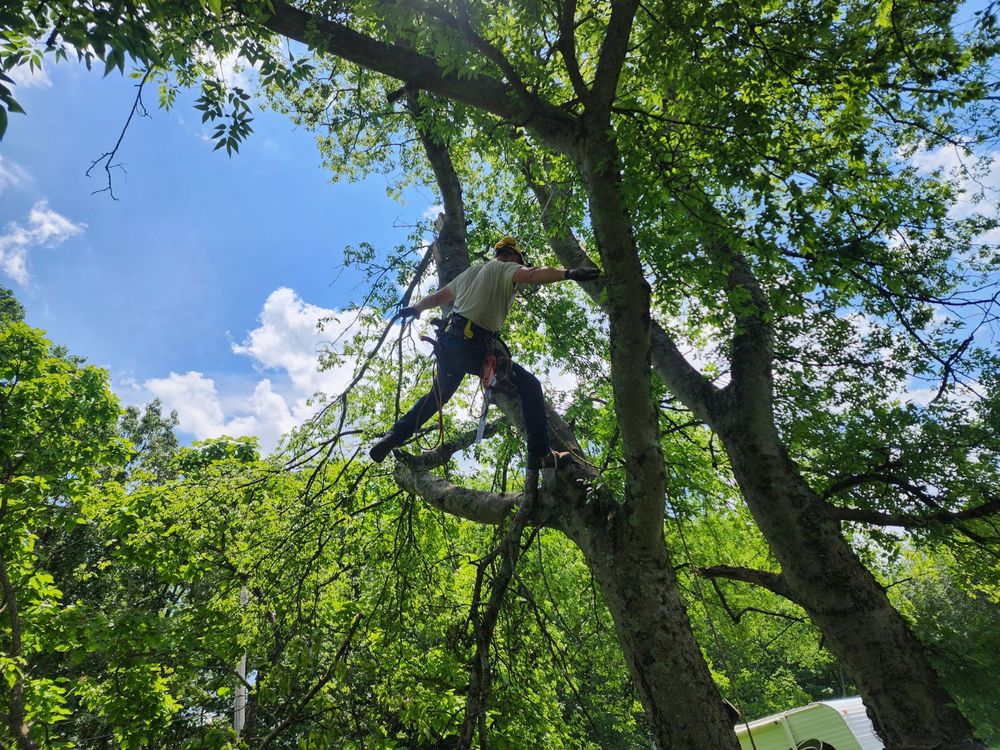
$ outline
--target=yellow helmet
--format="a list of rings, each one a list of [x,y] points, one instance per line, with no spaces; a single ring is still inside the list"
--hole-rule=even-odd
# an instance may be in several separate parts
[[[526,259],[524,251],[518,245],[517,239],[509,235],[505,235],[495,244],[494,249],[496,255],[502,252],[509,252],[517,255],[522,265],[526,265]]]

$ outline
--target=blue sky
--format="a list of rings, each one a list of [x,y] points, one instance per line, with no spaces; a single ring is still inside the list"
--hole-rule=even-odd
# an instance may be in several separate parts
[[[385,177],[373,177],[362,183],[332,183],[320,164],[313,137],[280,115],[256,112],[253,137],[233,159],[214,151],[188,95],[169,113],[155,107],[155,90],[145,96],[151,119],[134,119],[118,155],[128,174],[115,174],[115,202],[107,193],[91,194],[106,185],[103,171],[84,176],[92,161],[113,146],[135,97],[135,80],[112,74],[106,78],[77,64],[59,64],[31,77],[21,70],[16,95],[28,115],[13,115],[0,149],[0,284],[11,287],[26,308],[27,323],[45,329],[51,339],[110,371],[115,389],[126,403],[143,403],[156,396],[180,412],[182,434],[189,439],[222,434],[260,434],[266,448],[306,410],[303,400],[319,387],[336,388],[344,373],[316,374],[312,356],[323,337],[314,328],[319,318],[357,298],[361,278],[349,271],[339,274],[343,247],[367,241],[384,250],[404,241],[408,230],[435,203],[432,189],[409,191],[404,205],[387,198]]]
[[[319,374],[315,365],[317,347],[339,332],[318,333],[316,323],[360,296],[364,279],[340,268],[343,247],[368,241],[383,251],[405,241],[410,226],[425,216],[437,198],[431,188],[409,191],[403,204],[387,198],[385,177],[373,177],[362,183],[333,183],[322,167],[312,135],[277,114],[255,112],[254,134],[234,159],[214,151],[188,93],[168,113],[155,107],[155,90],[146,97],[151,117],[133,120],[118,156],[128,173],[115,175],[116,202],[106,193],[91,194],[106,185],[103,171],[87,178],[89,164],[114,144],[132,105],[136,81],[113,74],[106,78],[77,64],[61,64],[34,75],[18,70],[16,95],[28,115],[13,115],[0,149],[0,284],[11,286],[26,308],[28,323],[46,330],[51,339],[110,371],[114,387],[125,403],[141,404],[157,397],[180,414],[180,434],[187,440],[226,435],[258,435],[265,450],[311,411],[305,400],[318,390],[336,394],[349,379],[349,369]],[[1000,187],[1000,151],[987,154],[992,168],[953,210],[958,217],[977,209],[995,211]],[[940,149],[910,157],[924,171],[955,169],[961,157],[954,149]],[[910,383],[908,396],[927,400],[936,388]],[[977,207],[970,201],[976,187],[985,189],[987,201]],[[1000,242],[1000,233],[983,240]]]

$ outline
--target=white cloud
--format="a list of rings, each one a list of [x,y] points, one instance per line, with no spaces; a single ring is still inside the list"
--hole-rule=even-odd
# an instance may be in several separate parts
[[[206,377],[200,372],[190,371],[184,374],[171,373],[168,377],[147,380],[144,385],[154,396],[162,401],[165,413],[176,410],[180,419],[180,427],[200,439],[219,436],[225,432],[225,419],[214,380]]]
[[[205,54],[199,57],[202,63],[213,66],[220,79],[230,88],[236,87],[248,89],[251,82],[249,72],[257,69],[245,59],[240,57],[239,52],[233,52],[221,58],[213,54]]]
[[[34,240],[38,243],[52,245],[60,243],[82,232],[85,226],[76,224],[67,218],[48,208],[46,201],[40,201],[34,205],[29,213],[29,223],[31,227],[30,231]]]
[[[21,187],[31,179],[29,173],[22,167],[16,163],[0,155],[0,193],[2,193],[8,188],[14,188]]]
[[[284,370],[288,375],[297,394],[306,398],[319,391],[334,393],[345,387],[351,377],[352,367],[347,365],[320,372],[318,368],[318,357],[322,350],[332,342],[345,337],[357,313],[344,314],[304,302],[290,288],[279,288],[268,297],[260,315],[260,326],[252,331],[244,342],[233,346],[233,352],[251,357],[258,366],[267,369]],[[324,330],[320,330],[320,322],[324,322]]]
[[[257,436],[265,453],[274,450],[283,435],[302,423],[317,411],[319,406],[309,403],[310,397],[319,392],[334,396],[342,392],[353,376],[356,362],[351,358],[333,369],[320,371],[319,356],[324,349],[331,346],[340,351],[351,339],[357,312],[343,313],[304,302],[291,288],[280,288],[269,294],[260,314],[258,327],[249,332],[245,340],[232,346],[233,353],[250,358],[257,369],[278,372],[278,378],[263,377],[250,389],[236,386],[221,392],[215,380],[197,371],[146,380],[143,384],[146,393],[161,400],[165,411],[176,410],[179,418],[179,429],[198,440],[222,436]],[[287,383],[281,387],[275,381]]]
[[[950,212],[952,219],[963,219],[977,213],[995,214],[1000,193],[1000,150],[981,155],[974,154],[951,146],[944,146],[932,151],[920,150],[909,156],[910,162],[919,170],[927,174],[932,174],[939,171],[943,177],[954,179],[958,192],[955,203]]]
[[[199,440],[218,437],[225,435],[232,437],[256,436],[265,451],[273,450],[283,435],[302,421],[290,410],[284,397],[274,391],[270,380],[265,378],[258,383],[250,395],[233,394],[228,396],[220,395],[214,380],[197,371],[190,371],[184,374],[170,373],[169,377],[148,379],[144,384],[145,391],[161,401],[165,412],[176,411],[179,419],[179,428]]]
[[[30,248],[38,246],[53,247],[83,232],[86,228],[86,224],[78,224],[50,209],[44,200],[36,203],[29,212],[27,228],[13,222],[7,225],[5,233],[0,236],[0,268],[8,275],[20,283],[26,283],[30,278],[27,266],[27,255]]]
[[[46,88],[51,87],[52,83],[46,72],[43,68],[37,67],[33,69],[28,65],[20,65],[6,72],[16,85],[25,88]]]

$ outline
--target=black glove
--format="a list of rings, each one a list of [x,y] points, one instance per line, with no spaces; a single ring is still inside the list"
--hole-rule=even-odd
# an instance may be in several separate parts
[[[408,306],[401,309],[397,315],[398,318],[404,321],[409,318],[418,318],[421,313],[415,306]]]
[[[591,267],[576,267],[578,268],[567,269],[565,273],[565,280],[584,281],[592,281],[597,279],[601,273],[599,269]]]

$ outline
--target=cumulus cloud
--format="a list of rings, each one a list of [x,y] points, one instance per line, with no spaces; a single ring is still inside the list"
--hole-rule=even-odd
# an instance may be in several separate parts
[[[290,409],[284,397],[274,391],[270,380],[265,378],[258,383],[251,394],[220,394],[214,379],[196,370],[181,374],[171,372],[168,377],[148,379],[143,385],[146,391],[161,401],[166,412],[177,411],[180,429],[199,440],[224,436],[237,437],[256,436],[265,450],[271,450],[276,446],[282,435],[292,429],[299,421]]]
[[[165,412],[177,411],[181,427],[200,439],[219,436],[225,432],[226,422],[214,380],[205,376],[201,372],[191,371],[183,374],[171,372],[167,378],[156,378],[147,380],[144,385],[154,396],[162,401]]]
[[[262,377],[252,389],[221,391],[214,379],[200,372],[172,373],[167,378],[153,378],[142,383],[147,393],[161,400],[166,411],[177,410],[181,430],[200,440],[220,436],[257,436],[264,451],[272,451],[284,435],[314,414],[318,407],[308,401],[318,392],[334,395],[341,393],[353,376],[354,361],[350,361],[328,370],[320,371],[319,356],[329,346],[341,347],[349,341],[356,313],[342,313],[305,302],[290,288],[279,288],[269,295],[259,315],[259,324],[243,341],[232,346],[232,353],[250,358],[257,369],[264,373],[276,372],[277,378]]]
[[[27,266],[27,255],[31,248],[41,246],[53,247],[83,232],[86,228],[86,224],[78,224],[49,208],[45,200],[36,203],[30,210],[26,227],[14,222],[9,223],[0,237],[0,267],[6,274],[22,284],[31,279]]]
[[[306,397],[320,391],[329,393],[336,392],[350,380],[351,368],[347,365],[322,372],[318,370],[318,356],[329,343],[343,337],[354,318],[354,314],[343,314],[305,302],[290,288],[279,288],[272,293],[265,302],[259,318],[261,324],[249,334],[245,341],[232,347],[234,353],[249,356],[260,368],[283,370],[287,373],[296,392]]]

